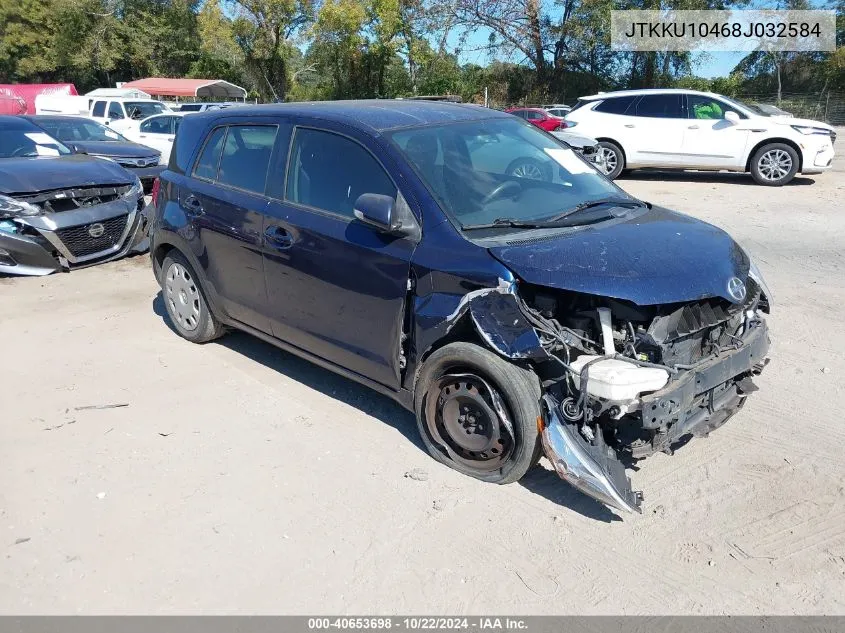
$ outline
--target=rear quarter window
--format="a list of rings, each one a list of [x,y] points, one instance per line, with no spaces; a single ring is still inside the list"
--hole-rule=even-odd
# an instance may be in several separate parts
[[[606,99],[593,108],[594,111],[621,115],[626,113],[636,98],[632,96],[628,96],[626,97],[617,97]]]
[[[217,182],[229,186],[259,194],[264,194],[268,169],[278,128],[270,125],[232,125],[228,129],[217,174]]]
[[[214,130],[206,142],[200,154],[193,171],[193,176],[208,180],[212,180],[216,179],[226,131],[226,127],[219,127]]]

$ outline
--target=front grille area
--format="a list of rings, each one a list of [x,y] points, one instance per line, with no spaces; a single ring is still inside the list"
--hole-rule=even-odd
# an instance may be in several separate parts
[[[122,215],[98,223],[94,223],[56,230],[56,234],[74,257],[83,257],[107,250],[118,244],[125,230],[128,216]],[[92,237],[90,230],[98,224],[103,226],[103,233],[97,237]]]

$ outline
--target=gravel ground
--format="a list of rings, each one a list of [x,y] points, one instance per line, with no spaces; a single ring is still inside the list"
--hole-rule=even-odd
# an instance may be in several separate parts
[[[384,397],[240,333],[201,347],[183,341],[168,328],[146,256],[45,279],[0,279],[0,316],[4,385],[0,399],[0,613],[328,613],[845,614],[845,392],[845,309],[845,130],[840,130],[835,169],[779,189],[758,188],[745,175],[636,174],[618,182],[637,196],[718,224],[731,232],[756,258],[774,294],[772,363],[758,382],[762,390],[725,427],[669,457],[661,454],[645,461],[631,479],[646,495],[643,514],[622,519],[566,486],[543,464],[517,485],[485,485],[438,465],[421,448],[412,416]]]

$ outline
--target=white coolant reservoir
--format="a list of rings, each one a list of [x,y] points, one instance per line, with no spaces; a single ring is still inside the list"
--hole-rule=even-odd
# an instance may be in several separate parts
[[[655,391],[665,386],[669,378],[669,372],[659,368],[641,367],[625,361],[614,359],[605,359],[592,364],[588,369],[588,377],[587,390],[588,394],[595,397],[620,402],[625,402],[637,398],[641,393]],[[575,373],[575,382],[576,386],[580,384],[578,377],[585,364],[600,357],[593,355],[582,355],[570,363]]]

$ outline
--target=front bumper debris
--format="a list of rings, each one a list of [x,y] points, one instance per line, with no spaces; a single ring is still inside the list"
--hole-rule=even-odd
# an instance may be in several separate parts
[[[587,442],[578,431],[576,426],[563,423],[558,412],[559,404],[548,395],[543,396],[546,413],[546,417],[541,436],[545,454],[551,462],[559,476],[580,491],[609,506],[626,512],[641,512],[640,507],[642,499],[641,493],[632,491],[630,481],[625,474],[624,467],[616,458],[614,451],[604,443],[600,433],[594,438],[594,443]]]
[[[0,227],[0,274],[31,276],[44,275],[59,271],[85,267],[120,258],[132,252],[141,252],[147,221],[138,201],[116,200],[114,201],[73,210],[3,221],[5,226]]]
[[[743,406],[746,397],[756,389],[750,377],[763,369],[770,343],[766,321],[761,321],[745,336],[741,347],[723,353],[699,364],[677,376],[662,389],[641,397],[640,404],[642,429],[667,428],[667,433],[657,434],[660,444],[640,448],[641,454],[629,447],[630,456],[635,459],[660,449],[671,454],[674,445],[689,437],[702,437],[722,425]],[[541,436],[545,454],[560,477],[585,494],[613,508],[629,512],[639,512],[643,495],[633,490],[615,450],[607,444],[601,432],[588,431],[589,439],[583,434],[578,422],[570,422],[560,407],[564,405],[547,392],[543,397],[545,415]],[[624,424],[636,424],[636,419],[626,420]]]

